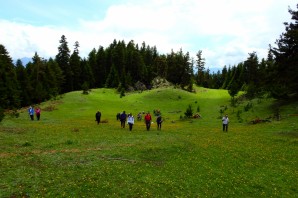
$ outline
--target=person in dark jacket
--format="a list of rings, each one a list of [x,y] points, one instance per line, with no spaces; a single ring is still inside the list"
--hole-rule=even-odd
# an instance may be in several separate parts
[[[156,120],[157,124],[157,129],[160,130],[161,130],[161,125],[163,121],[161,115],[159,115]]]
[[[98,125],[100,122],[101,116],[101,112],[99,111],[97,111],[96,115],[95,115],[97,123]]]
[[[120,116],[121,128],[125,128],[125,124],[127,116],[125,112],[124,110]]]

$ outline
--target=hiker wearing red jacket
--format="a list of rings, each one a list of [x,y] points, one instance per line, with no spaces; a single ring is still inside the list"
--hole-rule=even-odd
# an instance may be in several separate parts
[[[147,131],[150,129],[152,117],[151,119],[151,116],[149,112],[145,115],[145,120]]]

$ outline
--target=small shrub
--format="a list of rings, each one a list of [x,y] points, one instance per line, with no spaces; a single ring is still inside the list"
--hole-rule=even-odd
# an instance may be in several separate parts
[[[189,118],[193,116],[193,112],[192,105],[189,105],[188,108],[187,108],[185,113],[184,113],[187,118]]]
[[[82,85],[83,94],[84,94],[88,95],[89,93],[89,84],[86,82],[85,81]]]
[[[237,113],[237,118],[239,123],[242,123],[243,122],[243,118],[242,120],[241,115],[242,111],[240,110],[238,110]]]
[[[32,146],[32,144],[28,142],[24,142],[26,143],[22,144],[23,148],[24,147]]]
[[[197,107],[197,112],[200,112],[200,106]]]
[[[250,110],[253,106],[254,105],[250,102],[248,102],[247,105],[244,106],[244,111],[246,112]]]
[[[125,95],[125,90],[126,89],[122,88],[120,94],[120,98],[124,97]]]
[[[219,112],[221,115],[224,113],[224,109],[220,109]]]
[[[70,145],[74,144],[74,141],[70,140],[67,140],[65,143],[65,144]]]
[[[17,110],[18,109],[14,109],[10,111],[9,112],[10,116],[13,118],[13,117],[18,118],[20,114],[19,113]]]

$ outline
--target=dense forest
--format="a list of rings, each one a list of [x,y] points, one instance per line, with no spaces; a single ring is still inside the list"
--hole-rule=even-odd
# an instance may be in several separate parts
[[[285,30],[276,41],[275,47],[269,46],[267,58],[260,60],[255,52],[249,53],[247,59],[234,66],[224,66],[222,70],[211,74],[210,70],[205,68],[205,62],[202,51],[198,51],[195,58],[190,57],[189,52],[185,52],[181,49],[176,52],[172,51],[167,54],[160,54],[155,46],[149,46],[144,42],[140,45],[131,41],[127,43],[115,40],[106,48],[100,46],[96,49],[92,49],[87,58],[80,57],[79,42],[75,42],[71,53],[66,36],[62,35],[58,45],[58,52],[56,56],[47,60],[39,56],[37,51],[28,64],[24,65],[21,60],[17,60],[15,65],[4,45],[0,45],[0,113],[4,109],[11,109],[38,103],[53,98],[61,94],[77,90],[87,90],[93,88],[115,88],[120,92],[150,89],[154,78],[160,77],[185,90],[192,91],[194,84],[208,88],[221,89],[227,89],[232,97],[236,96],[239,91],[245,91],[247,98],[252,98],[267,95],[277,98],[288,98],[297,95],[298,85],[298,12],[293,10],[289,9],[293,22],[285,23]]]

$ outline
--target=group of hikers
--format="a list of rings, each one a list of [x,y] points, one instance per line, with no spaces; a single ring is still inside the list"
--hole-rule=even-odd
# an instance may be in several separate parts
[[[116,120],[120,120],[121,128],[125,128],[126,121],[129,126],[129,130],[132,131],[133,126],[135,122],[134,117],[131,113],[127,114],[126,113],[124,110],[122,113],[118,113],[116,116]],[[38,106],[34,111],[34,109],[31,105],[28,110],[29,115],[31,120],[33,121],[34,119],[34,113],[36,116],[37,120],[40,120],[41,110]],[[152,123],[152,117],[148,111],[144,117],[144,118],[147,131],[149,131]],[[228,115],[225,115],[222,119],[223,131],[228,131],[228,126],[229,120]],[[160,114],[158,114],[156,120],[157,126],[157,130],[161,130],[161,127],[163,120]],[[96,120],[97,124],[99,124],[101,120],[101,112],[99,111],[97,111],[95,115]],[[141,121],[142,119],[142,114],[140,111],[137,116],[138,121]],[[144,111],[143,114],[145,114]]]
[[[34,109],[31,105],[28,110],[28,114],[29,114],[31,120],[33,121],[34,119],[34,113],[36,116],[37,120],[40,120],[41,110],[38,106],[34,111]]]
[[[133,126],[135,122],[134,117],[131,113],[127,114],[126,113],[124,110],[122,113],[117,113],[116,118],[117,120],[121,120],[120,121],[121,128],[125,128],[126,121],[129,126],[129,130],[132,131]],[[147,112],[144,118],[147,131],[149,131],[151,126],[152,121],[152,117],[149,112]],[[229,120],[228,115],[226,115],[222,117],[222,121],[223,131],[227,132],[228,130],[228,126]],[[158,114],[156,119],[157,127],[158,130],[161,130],[161,125],[163,121],[163,120],[160,114]],[[102,113],[98,111],[95,116],[96,118],[97,124],[101,123],[100,122],[101,114]],[[137,116],[138,121],[141,121],[142,119],[142,113],[140,112]],[[145,114],[144,111],[143,114]]]
[[[116,119],[119,120],[120,120],[121,126],[121,128],[125,128],[125,125],[126,121],[129,126],[129,130],[132,131],[133,126],[135,122],[134,117],[132,114],[133,113],[126,114],[126,113],[124,110],[122,113],[118,113],[116,116]],[[150,113],[148,111],[144,117],[146,127],[147,131],[149,131],[151,126],[152,121],[152,117]],[[161,125],[163,121],[161,115],[158,115],[156,121],[157,125],[157,129],[160,130],[161,130]],[[140,111],[137,116],[137,120],[140,121],[142,120],[142,114]],[[144,111],[143,113],[145,114]]]
[[[133,115],[131,114],[133,113],[126,114],[125,110],[121,113],[117,113],[116,118],[116,119],[120,121],[120,124],[121,128],[125,128],[126,122],[129,126],[129,130],[132,131],[133,127],[134,123],[135,125],[135,120]],[[152,117],[150,113],[148,112],[147,112],[144,118],[147,131],[149,131],[151,126],[152,121]],[[158,130],[161,130],[161,125],[163,121],[161,115],[158,115],[156,121]],[[101,116],[101,112],[99,111],[96,112],[95,116],[97,124],[101,123],[100,122]],[[140,112],[137,116],[138,121],[141,121],[142,119],[142,113]],[[144,111],[143,114],[145,114]]]

